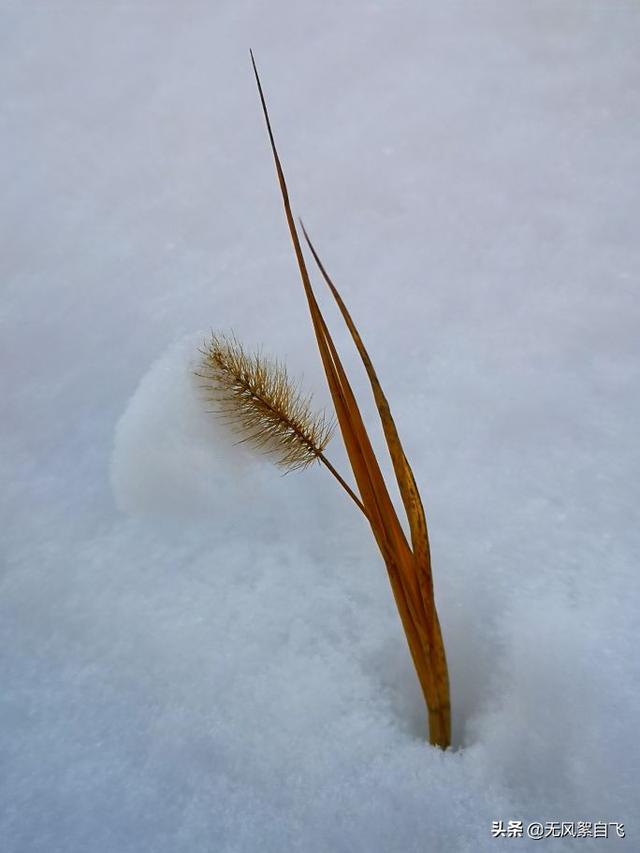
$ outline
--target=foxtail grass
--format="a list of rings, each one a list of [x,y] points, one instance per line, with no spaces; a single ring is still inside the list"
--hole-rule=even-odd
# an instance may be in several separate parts
[[[315,296],[292,211],[287,186],[253,52],[251,60],[268,133],[285,214],[319,352],[357,490],[353,490],[323,454],[332,431],[326,419],[311,414],[310,401],[291,387],[283,365],[268,364],[246,354],[237,343],[214,337],[203,355],[203,374],[221,405],[248,441],[265,450],[276,452],[280,464],[287,469],[303,468],[317,461],[325,465],[353,500],[367,520],[384,561],[415,669],[427,706],[429,742],[444,749],[451,743],[451,714],[448,671],[443,640],[435,603],[428,532],[424,508],[414,476],[405,454],[388,403],[358,329],[301,222],[300,227],[310,253],[343,318],[367,373],[410,531],[409,542],[393,504],[348,377]]]
[[[298,384],[290,378],[285,364],[257,352],[249,353],[234,335],[212,334],[210,339],[202,349],[200,369],[195,373],[200,377],[206,397],[226,423],[243,436],[239,443],[247,443],[262,452],[275,455],[275,463],[286,472],[305,468],[318,461],[330,472],[360,509],[365,511],[361,501],[330,461],[324,452],[335,430],[335,421],[323,412],[313,412],[311,394],[303,395]]]

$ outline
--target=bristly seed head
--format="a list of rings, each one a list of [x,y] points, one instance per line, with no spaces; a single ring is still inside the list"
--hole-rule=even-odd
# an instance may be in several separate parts
[[[312,395],[302,395],[297,383],[292,382],[283,363],[265,357],[260,353],[248,354],[234,336],[212,334],[210,341],[200,350],[202,357],[200,370],[196,373],[203,381],[203,388],[218,413],[243,436],[242,440],[265,452],[277,454],[276,463],[287,471],[304,468],[318,460],[332,436],[335,424],[324,412],[315,415],[311,408]]]

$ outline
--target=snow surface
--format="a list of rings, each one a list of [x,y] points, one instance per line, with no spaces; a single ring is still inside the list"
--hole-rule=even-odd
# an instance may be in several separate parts
[[[491,839],[492,819],[624,821],[629,837],[610,846],[640,851],[636,821],[640,772],[638,618],[640,364],[639,347],[640,6],[633,2],[538,2],[238,2],[21,3],[0,2],[1,227],[2,491],[3,564],[0,597],[0,844],[1,853],[197,853],[207,851],[388,852],[601,849],[607,841]],[[284,358],[325,404],[327,395],[288,239],[248,56],[255,50],[294,199],[369,346],[422,490],[431,530],[435,584],[452,677],[454,747],[444,755],[426,744],[424,710],[384,570],[366,525],[324,470],[287,475],[231,443],[201,406],[190,367],[205,330],[235,330],[242,341]],[[382,447],[362,370],[324,293],[330,322]],[[344,455],[334,438],[331,457],[346,472]]]

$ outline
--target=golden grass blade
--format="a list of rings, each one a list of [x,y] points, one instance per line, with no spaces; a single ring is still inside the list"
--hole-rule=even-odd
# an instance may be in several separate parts
[[[389,405],[370,358],[355,324],[340,294],[325,268],[302,222],[300,223],[303,234],[315,261],[340,310],[360,356],[368,376],[380,418],[402,499],[410,526],[412,546],[420,591],[424,607],[429,617],[427,623],[433,625],[429,645],[442,648],[438,656],[441,660],[433,676],[439,683],[439,691],[448,696],[449,691],[446,661],[433,596],[433,586],[428,531],[424,509],[414,476],[403,449]]]
[[[346,447],[361,495],[378,541],[381,534],[379,521],[381,514],[391,526],[395,543],[401,547],[405,537],[385,485],[354,396],[319,308],[313,292],[292,213],[286,181],[277,150],[264,95],[252,51],[251,59],[278,177],[286,217],[310,311],[320,353]]]
[[[405,582],[411,586],[413,578],[407,569],[408,545],[385,485],[354,396],[313,292],[292,213],[286,181],[275,143],[265,99],[252,51],[250,52],[253,69],[259,93],[277,173],[287,221],[309,307],[319,349],[345,445],[373,533],[386,561],[392,551],[399,551],[394,561]],[[411,589],[410,594],[416,608],[416,590]],[[390,526],[392,533],[392,541],[388,542],[388,530]]]
[[[393,592],[418,676],[429,710],[429,727],[431,743],[444,747],[449,744],[448,692],[442,695],[443,680],[434,671],[432,663],[433,650],[442,644],[436,620],[427,612],[416,569],[416,559],[409,546],[391,500],[353,392],[313,292],[292,213],[284,174],[276,147],[265,99],[252,51],[250,52],[252,64],[266,123],[288,225],[302,282],[307,299],[315,335],[345,446],[371,528],[386,564]]]

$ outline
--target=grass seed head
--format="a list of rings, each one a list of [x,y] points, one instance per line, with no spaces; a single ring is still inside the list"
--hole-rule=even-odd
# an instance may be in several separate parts
[[[215,411],[242,436],[241,440],[264,452],[275,454],[277,464],[287,471],[304,468],[319,460],[334,431],[334,423],[324,412],[314,413],[311,406],[312,396],[303,394],[297,382],[292,381],[283,362],[265,357],[260,352],[248,353],[234,336],[213,334],[201,351],[201,365],[197,374],[201,379],[207,398],[214,406]]]

